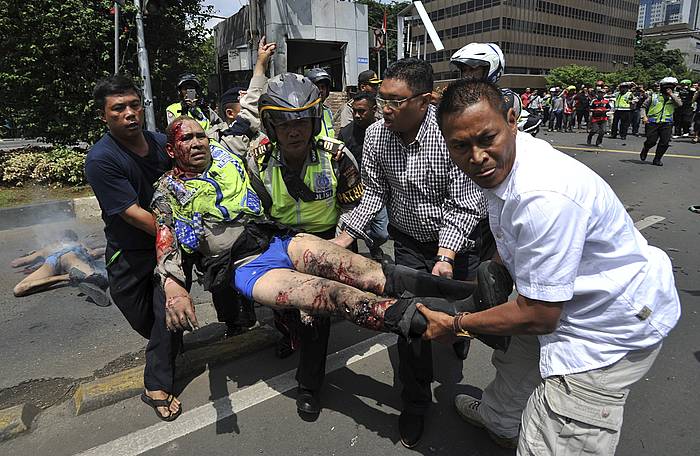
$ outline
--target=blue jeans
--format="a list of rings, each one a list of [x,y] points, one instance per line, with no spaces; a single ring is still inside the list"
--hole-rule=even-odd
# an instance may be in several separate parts
[[[388,228],[388,213],[386,207],[382,207],[372,220],[365,231],[365,233],[373,242],[372,249],[375,249],[379,247],[387,241],[389,237]]]

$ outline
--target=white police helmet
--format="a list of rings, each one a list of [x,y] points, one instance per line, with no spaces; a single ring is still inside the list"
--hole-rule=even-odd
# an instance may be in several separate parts
[[[493,43],[470,43],[460,49],[452,55],[450,62],[460,69],[464,66],[474,68],[483,66],[488,67],[486,81],[492,83],[496,83],[504,72],[505,62],[504,56],[499,46]]]
[[[677,78],[673,77],[666,77],[662,79],[661,79],[659,83],[659,85],[674,85],[674,86],[678,84],[678,82]]]

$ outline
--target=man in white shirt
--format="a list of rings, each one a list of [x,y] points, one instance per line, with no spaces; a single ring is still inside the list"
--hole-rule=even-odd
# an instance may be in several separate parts
[[[680,305],[669,258],[660,250],[647,244],[610,187],[593,171],[542,141],[518,132],[513,112],[504,112],[499,89],[487,83],[461,81],[450,86],[444,95],[437,115],[453,162],[483,189],[488,201],[489,220],[500,258],[514,279],[518,293],[516,298],[486,311],[452,317],[418,306],[430,322],[426,337],[451,340],[453,335],[490,334],[514,336],[507,352],[495,352],[493,360],[498,375],[486,389],[481,401],[464,395],[456,397],[457,410],[467,421],[487,429],[494,440],[503,445],[517,444],[518,454],[613,454],[619,438],[624,406],[630,387],[649,370],[665,338],[680,317]],[[539,344],[533,342],[531,335],[538,336]],[[516,427],[521,412],[522,425]]]

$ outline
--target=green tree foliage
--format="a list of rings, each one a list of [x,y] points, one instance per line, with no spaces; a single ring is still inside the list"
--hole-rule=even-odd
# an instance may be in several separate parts
[[[389,4],[384,4],[374,0],[357,0],[357,3],[368,5],[368,26],[380,29],[383,24],[384,12],[386,9],[387,19],[387,43],[389,54],[389,64],[393,63],[396,59],[397,45],[396,39],[397,13],[410,4],[410,2],[404,1],[393,1]],[[370,69],[377,70],[377,52],[370,52],[369,61]],[[381,54],[381,73],[383,74],[387,66],[386,57],[386,49],[382,49]],[[370,47],[374,44],[370,41]]]
[[[610,73],[599,73],[592,67],[573,65],[552,69],[546,79],[549,86],[565,86],[571,84],[577,85],[584,84],[591,85],[598,79],[603,79],[609,86],[613,87],[624,81],[632,81],[649,86],[668,76],[675,76],[680,80],[685,78],[697,80],[700,76],[690,71],[685,64],[681,51],[677,49],[666,50],[666,42],[658,40],[645,40],[641,44],[635,46],[635,54],[634,65],[625,67]]]
[[[594,82],[599,79],[601,75],[596,69],[587,66],[571,65],[552,69],[546,79],[548,86],[554,86],[565,87],[571,85],[578,87],[584,84],[590,86],[596,83]]]
[[[674,75],[682,75],[688,71],[684,61],[683,56],[680,50],[676,49],[667,50],[665,41],[647,39],[643,41],[641,45],[635,46],[635,66],[643,68],[650,68],[656,65],[662,65],[668,70],[665,76]]]
[[[91,142],[105,130],[96,116],[91,101],[91,93],[97,79],[113,73],[113,17],[110,13],[112,2],[105,0],[86,1],[82,0],[0,0],[0,50],[0,91],[3,95],[0,117],[10,117],[24,136],[45,138],[55,143],[68,144],[84,141]],[[215,64],[212,57],[210,36],[204,28],[205,18],[193,15],[212,8],[202,6],[202,0],[169,0],[160,14],[145,17],[146,40],[150,63],[156,117],[163,126],[165,105],[176,97],[174,86],[178,75],[185,70],[196,72],[205,83]],[[120,24],[121,61],[120,72],[139,76],[136,48],[135,7],[128,1]]]

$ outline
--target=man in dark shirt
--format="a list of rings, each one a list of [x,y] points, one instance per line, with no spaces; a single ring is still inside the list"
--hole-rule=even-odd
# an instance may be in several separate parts
[[[93,95],[100,118],[110,130],[92,147],[87,156],[85,170],[87,178],[99,202],[105,226],[107,271],[112,299],[134,329],[148,340],[144,376],[145,390],[141,398],[152,407],[161,419],[172,422],[181,412],[180,402],[173,396],[174,360],[181,342],[181,333],[169,333],[165,324],[165,299],[152,279],[156,263],[155,240],[155,219],[147,209],[153,196],[153,184],[169,167],[170,161],[165,151],[166,135],[143,131],[143,108],[138,89],[131,80],[121,75],[116,75],[97,83]]]
[[[346,147],[350,150],[361,167],[362,151],[366,129],[376,120],[376,95],[368,93],[358,93],[353,98],[352,105],[353,117],[353,121],[341,129],[339,135],[339,139],[345,143]]]
[[[355,158],[361,170],[362,168],[362,153],[366,131],[369,126],[376,121],[377,108],[376,103],[376,96],[371,93],[362,92],[355,95],[352,101],[353,121],[341,129],[337,138],[344,142]],[[388,227],[388,216],[386,207],[383,207],[372,220],[365,232],[373,242],[369,248],[371,257],[376,261],[383,262],[384,256],[381,247],[389,238]]]

